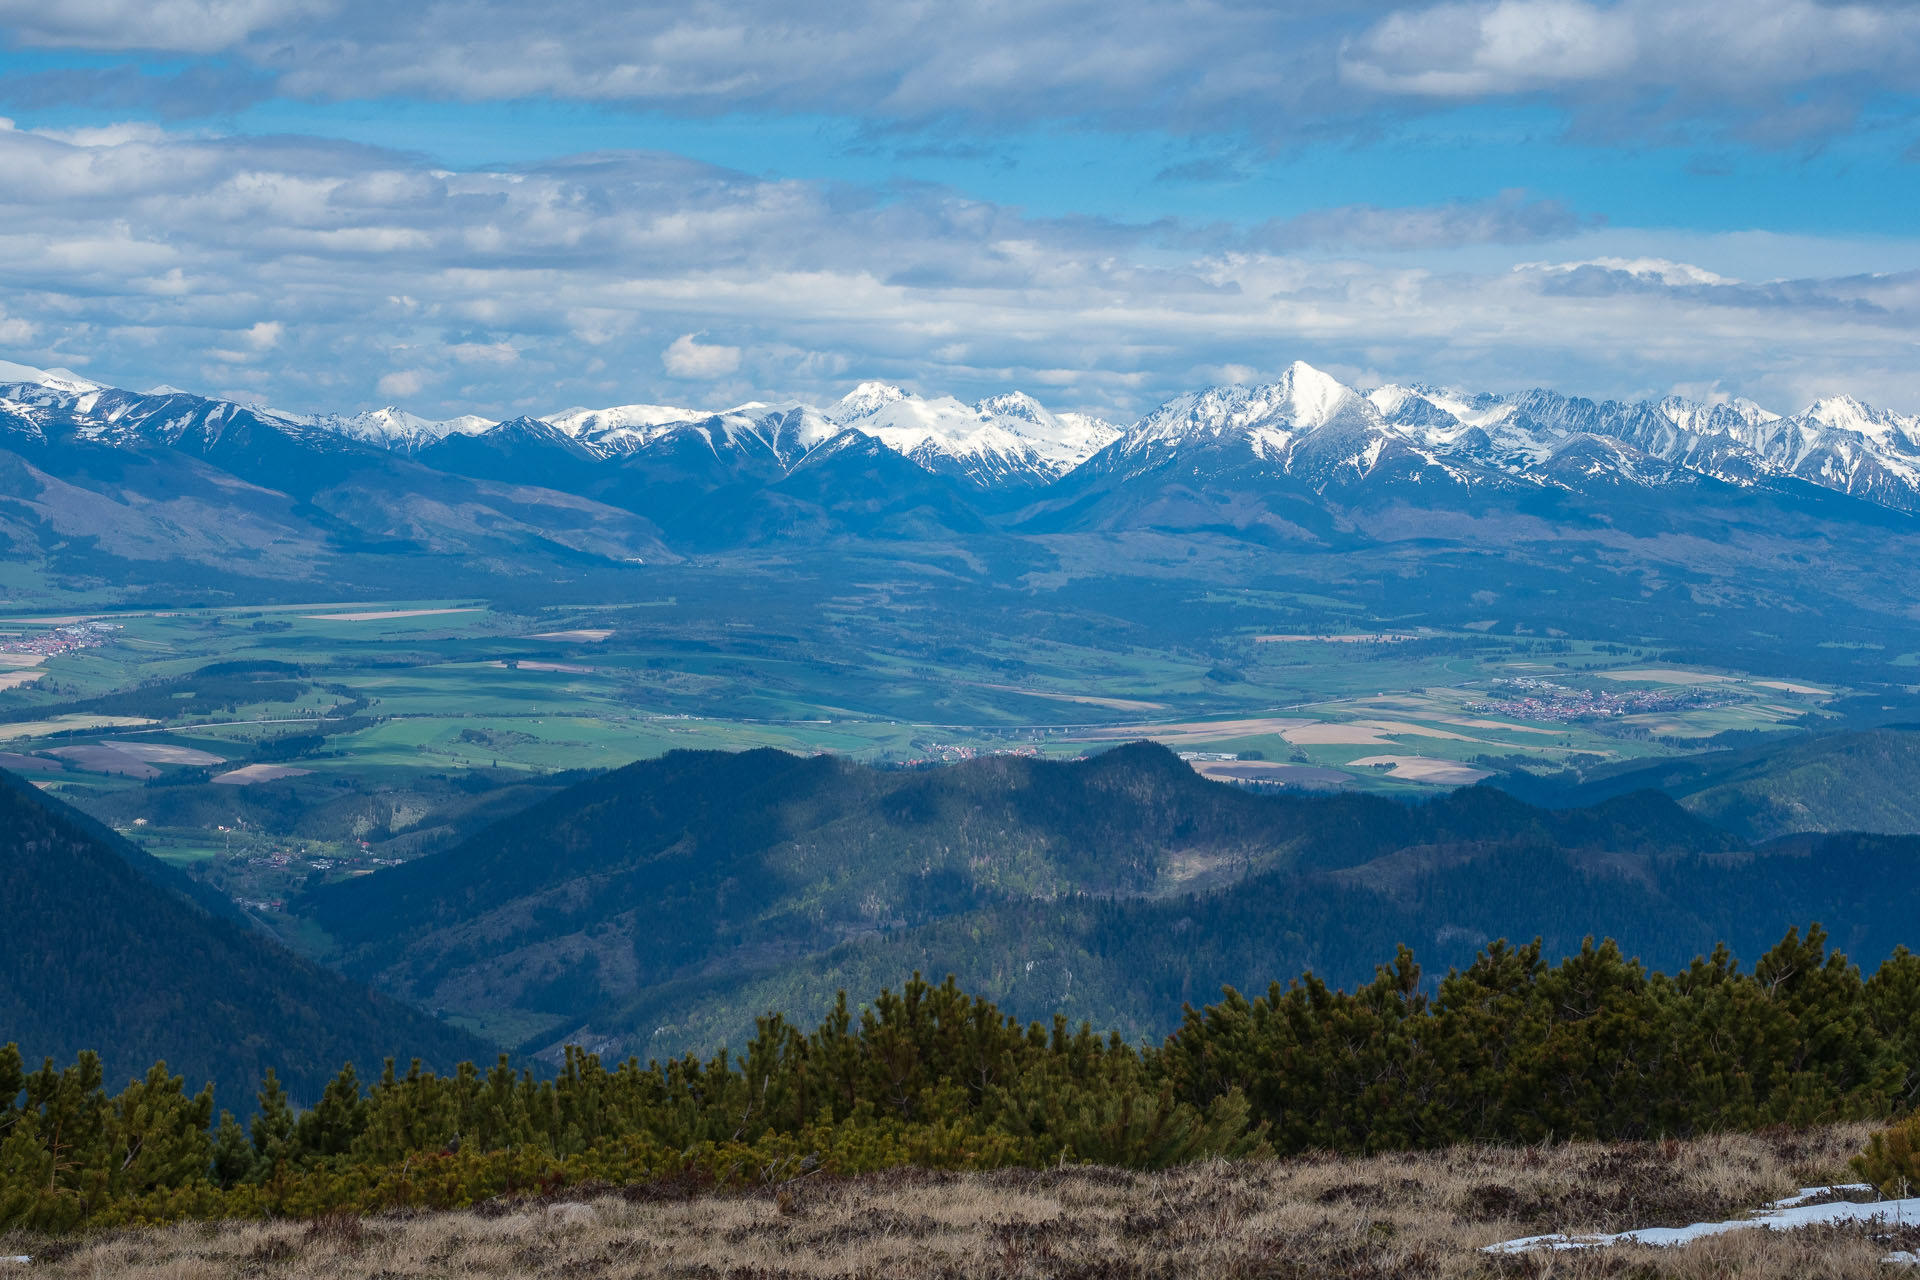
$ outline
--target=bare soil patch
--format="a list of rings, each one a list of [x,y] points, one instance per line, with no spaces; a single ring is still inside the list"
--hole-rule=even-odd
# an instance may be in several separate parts
[[[1166,710],[1166,704],[1148,701],[1042,691],[1015,685],[970,682],[974,687],[1050,700],[1097,706],[1112,710],[1129,711],[1143,711]]]
[[[614,632],[610,629],[574,629],[530,635],[528,638],[563,642],[598,643],[607,640]]]
[[[76,714],[53,716],[43,720],[0,724],[0,739],[46,736],[64,732],[100,729],[122,729],[156,724],[154,720],[142,717]]]
[[[1332,788],[1353,785],[1352,776],[1335,769],[1294,763],[1255,761],[1198,761],[1193,764],[1195,771],[1206,777],[1217,780],[1266,782],[1315,788]]]
[[[112,774],[140,779],[156,777],[160,771],[137,756],[110,746],[88,744],[49,749],[45,754],[56,756],[71,762],[77,767],[86,771]]]
[[[1388,633],[1353,633],[1330,635],[1285,634],[1256,635],[1252,638],[1257,643],[1304,643],[1309,642],[1358,644],[1363,643],[1391,643],[1417,639],[1415,635]]]
[[[251,785],[288,778],[308,775],[313,771],[282,765],[255,763],[213,777],[211,781],[216,784],[240,786]]]
[[[1096,727],[1085,731],[1078,737],[1082,739],[1150,740],[1170,744],[1267,735],[1279,735],[1293,727],[1317,723],[1306,719],[1294,717],[1269,717],[1205,722],[1189,722],[1166,724],[1133,724]]]
[[[203,750],[170,744],[113,740],[103,744],[123,753],[147,762],[199,766],[207,766],[225,763],[227,758]]]
[[[1364,723],[1315,722],[1284,730],[1281,736],[1290,743],[1298,745],[1393,745],[1393,739],[1377,726]]]
[[[349,621],[353,622],[483,612],[480,607],[452,608],[376,611],[302,615],[309,620]]]
[[[1491,776],[1491,771],[1480,769],[1454,761],[1421,756],[1377,755],[1354,760],[1351,765],[1357,767],[1390,766],[1387,776],[1397,779],[1447,785],[1470,785]]]

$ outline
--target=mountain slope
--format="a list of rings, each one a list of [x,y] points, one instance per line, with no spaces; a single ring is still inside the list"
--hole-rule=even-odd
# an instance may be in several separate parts
[[[1079,763],[995,757],[924,771],[880,771],[828,757],[678,751],[581,784],[440,854],[310,894],[294,906],[333,937],[343,967],[404,998],[460,1010],[511,1009],[550,1023],[531,1048],[578,1036],[619,1053],[676,1050],[751,1024],[753,1001],[776,992],[795,1009],[816,1009],[846,973],[883,985],[905,976],[874,970],[909,945],[929,972],[962,971],[1004,993],[1020,989],[1023,1015],[1075,984],[1094,1005],[1066,1004],[1104,1024],[1139,1027],[1173,1018],[1178,1006],[1151,1009],[1126,995],[1126,947],[1064,978],[1045,960],[1109,912],[1153,914],[1148,904],[1266,894],[1272,928],[1298,953],[1328,920],[1287,904],[1334,892],[1346,910],[1378,896],[1397,903],[1419,875],[1499,864],[1501,856],[1551,857],[1633,883],[1640,869],[1679,857],[1732,857],[1740,844],[1655,794],[1568,813],[1534,809],[1498,791],[1477,787],[1413,807],[1374,797],[1260,794],[1204,780],[1164,748],[1137,743]],[[1369,930],[1379,911],[1358,910],[1354,948],[1371,962],[1399,940]],[[1208,992],[1230,973],[1198,966],[1192,976]],[[1198,952],[1214,944],[1189,936],[1178,944]]]
[[[131,1077],[163,1058],[193,1086],[212,1079],[221,1103],[239,1112],[249,1107],[263,1069],[273,1067],[296,1097],[312,1101],[342,1061],[376,1062],[385,1055],[418,1056],[445,1068],[485,1050],[465,1034],[300,959],[255,931],[219,901],[117,836],[9,774],[0,774],[0,896],[7,913],[7,943],[0,951],[0,1038],[17,1042],[30,1061],[46,1055],[62,1061],[87,1048],[101,1052],[110,1082]]]
[[[707,972],[607,1009],[579,1034],[594,1044],[664,1057],[685,1047],[744,1043],[757,1015],[776,1008],[803,1022],[830,1011],[834,992],[897,987],[911,972],[956,976],[965,989],[986,993],[1016,1018],[1045,1020],[1057,1012],[1137,1039],[1156,1040],[1178,1025],[1183,1005],[1214,1002],[1225,984],[1251,994],[1310,970],[1335,986],[1353,989],[1401,942],[1413,947],[1430,980],[1470,963],[1479,949],[1499,937],[1522,942],[1541,936],[1549,958],[1576,953],[1586,937],[1617,939],[1625,953],[1672,972],[1725,941],[1749,964],[1793,926],[1822,922],[1838,948],[1870,969],[1913,938],[1912,921],[1920,905],[1920,838],[1835,835],[1766,856],[1577,850],[1523,840],[1447,850],[1408,850],[1339,872],[1259,875],[1221,893],[1161,899],[1028,901],[984,909],[848,943],[793,964],[732,973]]]
[[[859,431],[932,472],[960,478],[981,489],[1028,489],[1041,487],[1067,473],[1120,436],[1119,428],[1087,415],[1054,414],[1023,392],[1008,392],[968,406],[950,396],[924,399],[882,382],[864,382],[825,413],[841,426]]]
[[[1526,799],[1562,805],[1588,804],[1635,790],[1657,789],[1673,797],[1689,811],[1746,839],[1766,840],[1794,833],[1856,831],[1883,834],[1920,834],[1920,729],[1889,728],[1794,738],[1745,750],[1716,752],[1630,767],[1603,768],[1584,778],[1510,778],[1499,785]]]

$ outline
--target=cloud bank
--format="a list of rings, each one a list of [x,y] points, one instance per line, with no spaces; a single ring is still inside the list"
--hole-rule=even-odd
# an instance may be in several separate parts
[[[176,115],[276,95],[298,100],[418,98],[461,102],[551,99],[624,105],[695,115],[757,110],[988,128],[1045,121],[1188,133],[1243,132],[1277,144],[1330,133],[1353,136],[1380,128],[1380,113],[1537,94],[1597,127],[1636,134],[1673,129],[1782,141],[1847,131],[1875,98],[1920,91],[1920,12],[1901,0],[1743,0],[1449,0],[1435,5],[1336,0],[1264,5],[1233,0],[1115,3],[1104,0],[853,0],[822,7],[757,0],[645,1],[611,6],[592,0],[450,0],[399,6],[367,0],[0,0],[0,30],[15,47],[169,55],[190,65],[148,75],[108,74],[84,64],[20,77],[0,91],[33,101],[85,99],[123,108],[142,96]]]
[[[135,387],[162,381],[298,409],[352,409],[399,399],[422,411],[504,413],[683,397],[832,396],[863,375],[974,395],[1021,385],[1046,388],[1050,402],[1125,417],[1198,382],[1273,372],[1299,356],[1354,379],[1416,376],[1503,388],[1545,382],[1589,393],[1626,395],[1708,380],[1783,409],[1838,389],[1907,409],[1919,406],[1920,277],[1913,273],[1756,281],[1678,260],[1599,251],[1591,224],[1566,208],[1511,192],[1492,201],[1393,211],[1357,205],[1254,229],[1040,217],[935,188],[862,188],[757,177],[654,152],[593,153],[511,171],[453,172],[369,148],[301,139],[202,138],[145,127],[55,135],[0,129],[0,357],[76,368]],[[1440,246],[1423,266],[1381,248]]]

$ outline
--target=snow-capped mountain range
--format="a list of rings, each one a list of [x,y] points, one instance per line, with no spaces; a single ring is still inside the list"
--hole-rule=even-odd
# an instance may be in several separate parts
[[[0,362],[0,428],[35,434],[59,424],[79,437],[102,442],[212,440],[236,421],[269,427],[312,441],[338,436],[381,449],[425,457],[454,438],[549,440],[586,460],[644,459],[650,450],[690,444],[715,452],[750,447],[788,467],[847,433],[873,440],[930,472],[986,490],[1040,489],[1078,474],[1118,480],[1151,472],[1284,477],[1320,492],[1375,480],[1419,483],[1584,488],[1597,484],[1684,485],[1709,477],[1741,486],[1798,481],[1906,511],[1920,511],[1920,418],[1875,409],[1845,395],[1820,400],[1796,415],[1778,415],[1748,401],[1593,401],[1542,389],[1495,395],[1415,384],[1356,389],[1305,363],[1294,363],[1270,384],[1209,387],[1174,398],[1126,428],[1083,414],[1055,412],[1018,390],[968,404],[949,396],[922,397],[884,383],[866,381],[832,405],[748,403],[716,411],[657,405],[575,408],[533,419],[427,419],[390,407],[346,416],[293,414],[193,396],[167,386],[136,394],[69,373]]]

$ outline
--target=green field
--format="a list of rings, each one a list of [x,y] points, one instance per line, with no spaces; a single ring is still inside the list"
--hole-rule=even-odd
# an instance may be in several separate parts
[[[1819,722],[1848,689],[1726,669],[1678,668],[1658,648],[1565,637],[1405,625],[1307,593],[1203,591],[1178,611],[1129,617],[1097,607],[1036,609],[1002,595],[989,607],[855,584],[836,592],[764,600],[731,588],[582,607],[462,598],[98,612],[113,627],[74,650],[38,659],[38,679],[0,693],[0,748],[35,766],[34,780],[246,902],[267,902],[445,844],[490,810],[551,775],[609,768],[678,748],[772,747],[902,765],[1008,750],[1072,757],[1140,737],[1166,742],[1215,777],[1421,794],[1504,771],[1541,771],[1686,753],[1737,736]],[[1552,699],[1652,698],[1652,709],[1604,716],[1544,716],[1486,709],[1530,682],[1550,685]],[[29,646],[105,602],[85,601],[57,614],[0,616],[1,639]],[[216,779],[246,767],[297,772],[242,787]]]

